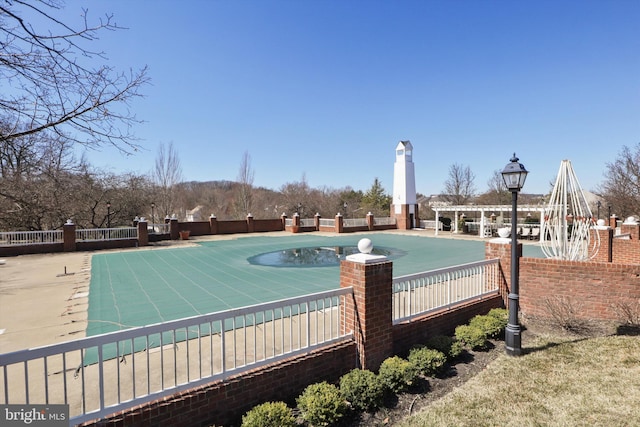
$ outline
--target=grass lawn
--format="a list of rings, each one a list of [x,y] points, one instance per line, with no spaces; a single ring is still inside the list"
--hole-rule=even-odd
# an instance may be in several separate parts
[[[429,426],[640,426],[640,336],[568,337],[546,332],[536,335],[522,345],[527,353],[520,357],[501,355],[480,373],[466,383],[397,425],[406,427]]]

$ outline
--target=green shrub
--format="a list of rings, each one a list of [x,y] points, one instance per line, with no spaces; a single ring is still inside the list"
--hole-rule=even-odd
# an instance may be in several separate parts
[[[438,335],[430,338],[427,342],[427,347],[437,350],[441,352],[447,356],[447,360],[450,361],[455,359],[461,354],[464,349],[464,345],[460,341],[453,337],[442,335]]]
[[[283,402],[266,402],[253,408],[242,417],[242,427],[294,427],[296,424],[296,420],[292,413],[292,410]]]
[[[455,337],[464,344],[464,346],[473,350],[486,349],[488,345],[487,337],[484,331],[480,328],[476,326],[466,325],[461,325],[455,328]]]
[[[393,356],[384,360],[380,367],[378,375],[385,389],[397,393],[405,390],[414,383],[418,376],[418,373],[416,367],[408,361],[397,356]]]
[[[347,410],[347,404],[339,389],[334,385],[324,382],[309,385],[296,400],[299,409],[303,419],[313,426],[328,426],[335,423],[344,416]]]
[[[433,376],[439,372],[444,366],[448,358],[440,351],[424,347],[417,347],[411,349],[409,354],[408,361],[414,365],[419,373],[426,376]]]
[[[363,411],[374,409],[381,406],[384,395],[384,390],[380,378],[374,373],[368,370],[354,369],[340,378],[340,390],[344,397],[351,405],[354,410]]]
[[[495,308],[490,310],[487,314],[489,316],[494,317],[503,321],[505,325],[505,328],[508,322],[508,318],[509,314],[508,310],[503,308]]]
[[[483,331],[484,335],[488,338],[496,338],[500,336],[503,332],[507,324],[501,319],[497,317],[486,315],[479,315],[474,317],[473,317],[469,323],[470,326],[478,328]]]

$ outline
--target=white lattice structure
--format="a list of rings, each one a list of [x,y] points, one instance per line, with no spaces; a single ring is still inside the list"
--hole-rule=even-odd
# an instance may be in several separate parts
[[[541,240],[541,247],[545,255],[549,258],[578,261],[583,261],[594,257],[597,253],[600,243],[597,232],[593,240],[590,235],[590,228],[594,225],[592,215],[586,199],[572,166],[570,160],[562,160],[548,205],[545,211],[544,221],[541,221],[541,235],[547,237]]]

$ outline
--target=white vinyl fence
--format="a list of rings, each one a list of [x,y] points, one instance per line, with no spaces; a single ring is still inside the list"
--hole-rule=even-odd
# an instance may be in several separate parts
[[[479,299],[499,292],[500,274],[498,259],[491,259],[399,277],[393,279],[393,320],[395,324],[421,316],[429,312],[448,307],[475,299]]]
[[[127,227],[125,228],[106,228],[84,229],[80,229],[76,230],[76,241],[110,240],[131,239],[138,239],[138,231],[136,227]]]
[[[98,418],[209,382],[223,379],[235,374],[334,343],[352,339],[352,332],[345,329],[345,298],[352,298],[352,288],[341,288],[336,290],[157,324],[129,329],[38,348],[28,349],[0,355],[0,404],[69,404],[71,423],[76,424]]]
[[[365,226],[365,228],[368,224],[366,218],[352,218],[348,219],[347,218],[343,219],[343,226],[346,227],[358,227]],[[375,217],[374,220],[375,222]]]
[[[46,231],[24,231],[0,232],[0,246],[27,245],[55,243],[63,243],[63,230],[48,230]]]
[[[396,218],[388,217],[375,217],[374,215],[374,225],[395,225],[396,223]]]

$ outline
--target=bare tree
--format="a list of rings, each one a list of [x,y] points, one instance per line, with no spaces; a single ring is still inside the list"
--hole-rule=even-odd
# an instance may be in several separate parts
[[[160,145],[155,162],[154,177],[154,181],[157,187],[158,195],[157,193],[158,200],[155,201],[159,214],[163,216],[172,215],[175,208],[176,197],[175,192],[175,187],[182,179],[182,172],[181,163],[177,153],[172,143],[164,144]]]
[[[236,217],[240,219],[244,218],[248,214],[252,212],[252,207],[254,172],[251,165],[251,158],[247,150],[243,155],[237,179],[238,185],[235,203]]]
[[[459,164],[452,164],[449,169],[449,175],[444,184],[445,191],[441,196],[447,201],[455,205],[462,205],[467,203],[474,195],[475,191],[474,182],[475,176],[472,172],[469,166],[463,166]]]
[[[640,142],[635,147],[631,148],[624,146],[613,163],[607,163],[607,168],[605,174],[605,180],[599,189],[600,192],[605,199],[612,207],[612,212],[623,218],[633,215],[640,215]]]
[[[311,189],[306,180],[306,174],[303,173],[301,181],[295,182],[289,182],[280,187],[281,199],[279,204],[281,207],[283,212],[290,216],[296,213],[304,217],[306,215],[312,216],[314,213],[315,207],[310,205],[310,197]]]
[[[69,142],[95,148],[105,144],[114,146],[126,152],[135,151],[137,147],[131,128],[138,121],[128,108],[131,100],[140,95],[139,90],[148,80],[145,67],[139,71],[120,72],[107,65],[104,52],[92,51],[87,44],[98,39],[98,35],[106,31],[122,29],[115,24],[112,15],[108,15],[91,25],[85,8],[80,15],[81,19],[78,23],[64,22],[60,16],[62,7],[60,0],[13,0],[0,2],[0,80],[4,87],[0,94],[0,115],[5,123],[0,130],[0,142],[4,145],[15,144],[18,139],[47,130],[57,135],[64,135]]]
[[[39,136],[29,135],[15,139],[12,144],[0,144],[0,228],[23,230],[36,230],[54,228],[63,225],[65,212],[72,204],[70,195],[73,175],[77,173],[85,166],[83,158],[79,160],[74,157],[71,145],[67,140],[49,132],[43,132]]]
[[[501,170],[495,170],[487,183],[488,190],[477,198],[476,202],[480,204],[491,205],[507,205],[511,203],[511,194],[508,190],[504,182],[502,175]]]

